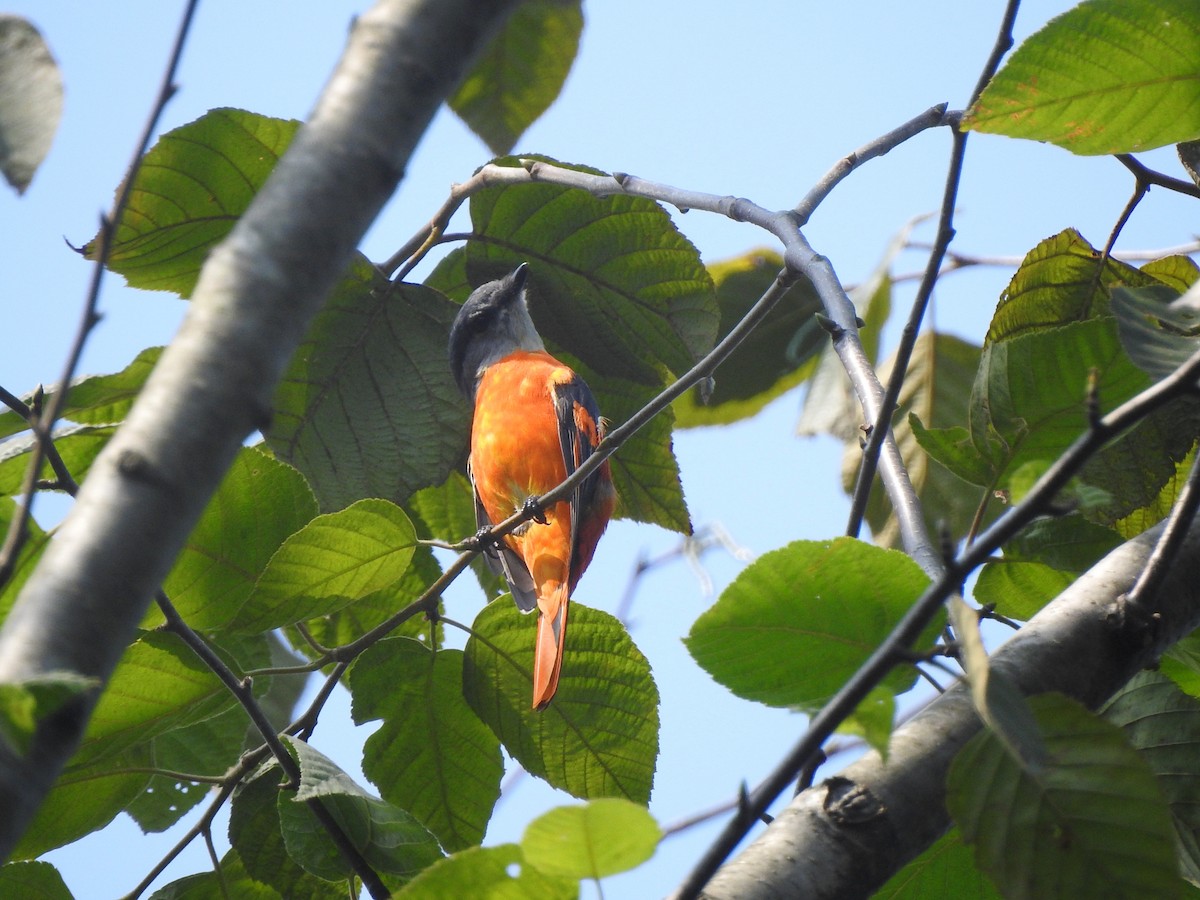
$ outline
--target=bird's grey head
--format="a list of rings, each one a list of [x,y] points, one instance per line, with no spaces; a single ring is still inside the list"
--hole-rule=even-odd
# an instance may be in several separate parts
[[[489,365],[518,350],[538,351],[545,348],[528,313],[525,287],[528,265],[522,262],[513,272],[498,280],[488,282],[475,289],[460,309],[450,332],[449,357],[451,372],[460,389],[468,398],[473,400],[479,379]]]

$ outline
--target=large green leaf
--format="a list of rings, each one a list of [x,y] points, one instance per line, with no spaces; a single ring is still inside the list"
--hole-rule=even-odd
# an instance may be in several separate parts
[[[480,844],[499,794],[504,767],[498,740],[466,704],[462,691],[463,653],[445,648],[436,652],[410,638],[395,638],[379,642],[356,660],[349,679],[355,723],[360,724],[372,719],[384,719],[381,727],[367,739],[363,754],[363,770],[387,800],[415,815],[449,851]]]
[[[449,105],[496,154],[508,153],[521,134],[556,100],[575,58],[583,25],[581,0],[525,0],[518,5],[449,101]]]
[[[713,390],[707,401],[701,400],[698,387],[677,400],[674,405],[678,427],[725,424],[754,415],[773,399],[800,383],[812,372],[814,356],[830,342],[814,316],[821,308],[820,300],[808,280],[800,279],[781,297],[770,313],[716,371]],[[717,333],[724,338],[770,287],[784,266],[782,256],[772,249],[758,249],[737,257],[708,265],[716,288],[720,320]]]
[[[659,731],[658,696],[647,661],[633,643],[623,625],[609,615],[572,601],[558,696],[546,711],[531,710],[535,617],[524,615],[504,596],[485,607],[476,618],[467,644],[462,687],[468,703],[527,771],[568,792],[585,799],[607,796],[623,797],[642,804],[648,803],[656,764]]]
[[[163,350],[160,346],[143,349],[123,371],[114,374],[82,376],[71,383],[66,402],[60,412],[61,418],[80,423],[95,425],[113,424],[122,421]],[[0,411],[0,438],[26,430],[29,424],[13,410]],[[43,392],[43,406],[56,393],[51,388]],[[34,398],[28,396],[23,399],[29,405]]]
[[[234,109],[214,109],[194,121],[164,134],[144,157],[132,187],[128,203],[116,225],[108,267],[123,276],[131,286],[151,290],[168,290],[189,297],[208,252],[229,233],[290,143],[300,122],[276,119]],[[95,258],[96,240],[83,247],[86,257]]]
[[[943,837],[898,872],[873,896],[873,900],[1000,900],[1000,895],[986,876],[976,868],[970,848],[964,845],[959,832],[953,831]]]
[[[1181,889],[1175,858],[1170,817],[1160,787],[1145,761],[1128,745],[1118,729],[1061,695],[1043,695],[1030,701],[1050,752],[1040,766],[1027,764],[1010,755],[999,738],[985,730],[970,741],[954,760],[949,774],[947,804],[965,839],[974,846],[977,864],[990,875],[1006,896],[1054,897],[1177,898]]]
[[[405,881],[443,856],[434,838],[406,811],[370,795],[332,761],[307,743],[290,737],[287,742],[301,767],[301,782],[295,794],[281,793],[278,798],[281,827],[285,844],[291,857],[312,874],[331,880],[352,877],[353,870],[307,805],[308,801],[319,801],[362,857],[378,873]]]
[[[6,618],[20,591],[32,573],[38,562],[50,539],[50,535],[41,529],[35,520],[30,519],[27,526],[26,539],[18,556],[10,578],[0,586],[0,621]],[[17,510],[17,502],[13,497],[0,496],[0,533],[7,533]]]
[[[474,897],[519,900],[575,900],[579,897],[578,883],[574,880],[546,875],[532,865],[526,865],[520,846],[513,844],[503,844],[495,847],[475,847],[462,851],[436,863],[419,875],[394,896],[395,900],[443,900],[455,897],[469,898]]]
[[[530,262],[529,289],[531,314],[546,341],[566,351],[599,376],[629,379],[654,388],[664,383],[663,367],[679,376],[713,345],[719,318],[712,281],[695,247],[675,228],[667,212],[655,202],[623,195],[599,198],[583,191],[549,184],[537,183],[494,187],[476,193],[469,202],[475,238],[466,247],[466,267],[473,284],[501,276],[523,261]],[[516,165],[519,161],[505,158],[499,165]]]
[[[1200,10],[1192,0],[1155,0],[1138,4],[1122,0],[1085,0],[1027,39],[991,81],[965,119],[962,127],[1021,138],[1049,141],[1081,155],[1135,152],[1200,137]]]
[[[595,880],[632,869],[649,859],[654,854],[662,834],[656,822],[645,808],[620,798],[600,798],[583,805],[557,807],[540,816],[527,826],[520,845],[527,862],[545,873],[581,880]]]
[[[684,643],[703,669],[738,696],[771,705],[813,710],[820,708],[879,645],[928,584],[928,578],[907,555],[847,538],[824,542],[798,541],[759,557],[728,586],[715,604],[697,619]],[[893,671],[884,683],[897,693],[910,687],[917,676],[914,669],[904,666]],[[928,649],[944,620],[937,617],[914,650]]]
[[[467,408],[453,382],[447,359],[447,334],[458,308],[435,292],[418,285],[390,285],[364,258],[358,256],[320,313],[294,358],[275,396],[273,420],[264,433],[272,449],[306,475],[324,510],[336,510],[364,497],[378,497],[402,503],[417,489],[442,482],[465,456],[469,424]]]
[[[271,558],[251,593],[227,627],[240,632],[257,633],[332,612],[383,589],[399,580],[408,569],[417,540],[412,524],[401,509],[387,500],[365,499],[335,513],[318,516],[286,539]]]
[[[193,628],[209,631],[225,627],[235,618],[254,591],[256,581],[285,539],[305,526],[317,514],[316,501],[301,474],[257,448],[245,448],[240,451],[189,537],[163,586],[175,607]],[[152,628],[164,620],[156,607],[149,612],[145,623]]]

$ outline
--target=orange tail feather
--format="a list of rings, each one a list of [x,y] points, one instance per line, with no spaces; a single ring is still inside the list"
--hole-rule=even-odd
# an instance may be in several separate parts
[[[533,691],[532,708],[543,711],[554,697],[557,690],[563,657],[569,600],[565,584],[551,593],[552,597],[558,600],[557,604],[539,602],[533,674]],[[547,609],[554,604],[557,609]]]

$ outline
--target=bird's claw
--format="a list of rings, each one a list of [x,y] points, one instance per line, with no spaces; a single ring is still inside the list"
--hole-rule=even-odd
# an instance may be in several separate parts
[[[522,505],[521,512],[526,515],[533,521],[539,524],[544,525],[548,524],[540,497],[533,495],[528,496]]]

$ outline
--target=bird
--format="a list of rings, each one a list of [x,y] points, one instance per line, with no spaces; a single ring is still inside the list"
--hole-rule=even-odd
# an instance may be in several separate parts
[[[451,328],[448,350],[451,372],[460,390],[473,406],[468,472],[472,486],[479,534],[523,508],[534,515],[501,539],[485,555],[491,568],[506,579],[519,610],[538,613],[534,653],[532,709],[544,710],[555,696],[563,663],[570,597],[591,560],[615,507],[616,496],[608,460],[580,482],[568,498],[542,508],[539,498],[563,481],[591,457],[607,429],[594,397],[584,380],[570,367],[548,353],[530,315],[527,302],[528,264],[522,263],[506,277],[479,285],[462,305]]]

